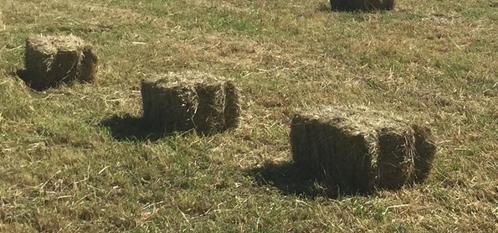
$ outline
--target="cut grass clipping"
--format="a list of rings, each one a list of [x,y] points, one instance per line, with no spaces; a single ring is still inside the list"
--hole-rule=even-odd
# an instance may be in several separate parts
[[[72,36],[45,36],[39,35],[28,38],[26,42],[25,61],[26,70],[22,71],[22,77],[29,86],[37,90],[43,90],[48,88],[55,87],[63,83],[69,83],[77,80],[81,82],[93,82],[95,79],[98,61],[97,57],[92,51],[91,46],[78,37]]]
[[[394,8],[395,0],[330,0],[332,9],[336,10],[345,11],[355,11],[359,10],[363,11],[380,10],[391,10]]]
[[[1,10],[0,12],[0,31],[4,30],[5,28],[5,26],[3,22],[3,16]]]
[[[293,158],[296,164],[323,181],[331,194],[344,193],[348,194],[357,193],[370,193],[376,189],[398,189],[408,183],[424,181],[429,174],[436,149],[429,129],[422,126],[414,126],[401,119],[396,118],[385,113],[371,110],[365,107],[352,108],[342,107],[323,107],[300,112],[294,116],[291,126],[291,139]]]
[[[232,82],[223,78],[200,72],[184,72],[182,73],[172,73],[157,75],[153,75],[147,80],[142,81],[143,119],[146,125],[165,133],[195,129],[199,132],[206,134],[220,132],[230,128],[234,128],[238,126],[240,112],[238,92]]]

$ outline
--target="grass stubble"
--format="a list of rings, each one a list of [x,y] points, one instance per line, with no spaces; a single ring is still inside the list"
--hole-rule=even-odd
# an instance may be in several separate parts
[[[99,232],[209,231],[252,232],[366,232],[496,232],[498,214],[497,113],[498,17],[494,1],[483,0],[455,1],[397,1],[396,10],[380,13],[329,12],[325,1],[187,1],[93,1],[31,0],[22,1],[0,0],[3,26],[0,31],[0,231],[7,232]],[[303,192],[284,192],[284,188],[294,187],[291,170],[274,170],[290,161],[289,126],[294,108],[334,104],[361,105],[396,114],[412,122],[427,125],[432,129],[438,148],[431,173],[425,183],[395,192],[380,191],[368,196],[341,196],[335,199]],[[204,138],[194,133],[182,133],[154,140],[118,139],[101,123],[117,115],[141,115],[140,80],[147,73],[179,72],[194,70],[232,78],[241,95],[241,121],[238,129]],[[33,92],[12,74],[23,65],[24,42],[29,36],[40,34],[75,35],[91,43],[100,60],[96,85],[75,84],[41,92]]]

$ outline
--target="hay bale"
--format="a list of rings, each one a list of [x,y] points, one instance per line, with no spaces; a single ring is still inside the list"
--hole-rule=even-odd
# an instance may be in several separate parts
[[[146,124],[165,133],[176,131],[186,131],[194,128],[198,131],[206,134],[224,131],[224,130],[237,127],[239,120],[240,111],[238,93],[236,88],[231,81],[204,73],[198,72],[185,72],[181,73],[172,73],[160,75],[152,75],[149,79],[142,81],[143,119]]]
[[[394,7],[395,1],[393,0],[330,0],[332,9],[346,11],[355,11],[359,10],[363,11],[380,10],[392,10]]]
[[[290,135],[293,159],[296,164],[307,170],[323,181],[328,188],[333,192],[337,189],[342,193],[368,193],[377,188],[384,189],[398,189],[410,181],[419,182],[424,180],[429,172],[435,152],[435,147],[428,129],[418,126],[412,126],[402,120],[379,111],[374,111],[364,107],[353,108],[339,107],[326,107],[318,109],[314,109],[298,112],[292,119]]]
[[[24,79],[33,89],[46,89],[51,87],[55,87],[63,83],[69,83],[76,80],[82,82],[92,82],[95,80],[98,61],[97,56],[93,53],[90,45],[86,43],[81,39],[72,35],[68,36],[40,36],[29,37],[26,42],[25,57],[25,64]]]

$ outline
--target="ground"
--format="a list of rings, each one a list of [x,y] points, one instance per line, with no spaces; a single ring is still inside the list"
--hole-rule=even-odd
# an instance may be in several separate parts
[[[0,231],[7,232],[289,232],[498,232],[498,3],[494,0],[440,1],[417,1],[399,0],[394,11],[367,13],[330,11],[328,1],[202,0],[99,0],[77,1],[55,0],[0,0],[0,161]],[[320,186],[313,182],[306,183],[292,167],[288,134],[290,119],[296,108],[334,104],[347,105],[362,105],[389,112],[432,128],[438,148],[432,173],[426,183],[396,191],[379,191],[369,196],[354,195],[332,198],[319,194]],[[236,130],[205,137],[189,132],[163,137],[145,137],[135,126],[135,118],[141,114],[140,80],[151,73],[194,70],[232,78],[240,89],[243,113],[240,127]],[[22,67],[25,39],[32,34],[74,34],[92,43],[100,61],[97,84],[78,84],[40,92],[30,90],[14,74]]]

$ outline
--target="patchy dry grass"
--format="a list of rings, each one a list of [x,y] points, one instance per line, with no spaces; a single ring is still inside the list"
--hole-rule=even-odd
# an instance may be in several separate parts
[[[370,232],[498,232],[498,8],[495,0],[439,1],[417,1],[399,0],[395,11],[379,13],[330,12],[326,1],[180,0],[100,0],[78,1],[54,0],[0,0],[0,89],[0,232],[114,232],[118,231],[141,232],[185,231],[206,232]],[[358,104],[393,112],[416,122],[432,126],[439,148],[432,173],[427,183],[395,192],[378,192],[371,196],[349,196],[331,199],[299,189],[301,178],[284,164],[290,160],[289,122],[292,111],[300,106],[339,104]],[[104,124],[110,120],[141,113],[139,83],[144,73],[197,70],[234,78],[242,93],[243,120],[238,130],[203,138],[192,133],[174,135],[156,140],[112,137],[115,130],[129,130],[127,123]],[[24,41],[29,34],[46,34],[74,34],[92,43],[101,60],[97,85],[77,85],[33,93],[12,74],[22,66]]]

